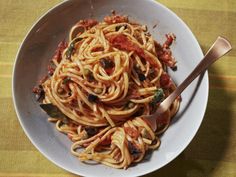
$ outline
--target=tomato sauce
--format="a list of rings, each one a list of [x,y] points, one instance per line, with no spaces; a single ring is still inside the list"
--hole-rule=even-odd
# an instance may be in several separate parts
[[[84,20],[80,20],[78,23],[78,25],[82,26],[86,29],[89,29],[98,24],[98,21],[94,19],[88,19]]]
[[[106,16],[104,19],[104,20],[107,24],[111,24],[120,23],[128,22],[128,18],[126,16],[116,15],[115,14],[111,16]]]
[[[113,35],[108,37],[108,41],[110,42],[112,46],[121,50],[124,50],[129,52],[133,51],[142,58],[143,58],[149,62],[151,64],[156,67],[158,67],[157,63],[153,61],[153,59],[144,52],[144,50],[130,40],[123,34],[119,34],[117,35]]]
[[[162,73],[161,77],[160,78],[160,84],[162,88],[170,88],[172,83],[172,82],[169,75],[166,73]]]
[[[67,48],[68,45],[67,42],[63,41],[59,43],[54,55],[52,59],[58,61],[56,62],[60,63],[62,59],[62,55],[63,51]]]
[[[140,134],[139,131],[134,128],[130,127],[124,127],[125,132],[132,138],[137,139],[138,138]]]

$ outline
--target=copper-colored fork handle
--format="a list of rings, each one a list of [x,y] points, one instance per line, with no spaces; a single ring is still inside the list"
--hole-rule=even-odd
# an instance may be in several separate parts
[[[212,46],[208,51],[202,60],[195,68],[189,76],[177,87],[175,91],[170,94],[160,105],[157,110],[153,115],[158,115],[166,111],[177,97],[178,96],[182,93],[182,92],[194,79],[204,71],[213,63],[218,59],[230,51],[232,48],[230,44],[227,40],[222,37],[218,37],[214,44]]]

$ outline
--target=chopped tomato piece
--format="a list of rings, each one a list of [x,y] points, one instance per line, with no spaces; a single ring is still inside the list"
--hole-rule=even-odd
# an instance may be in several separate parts
[[[131,137],[135,139],[137,139],[138,138],[140,133],[139,132],[139,131],[134,128],[130,127],[124,127],[125,132]]]
[[[89,29],[98,24],[98,21],[94,19],[87,19],[85,20],[80,20],[78,23],[78,25],[80,25],[84,27],[85,29]]]
[[[105,69],[106,73],[109,75],[111,75],[113,73],[114,69],[114,67],[112,68]]]
[[[51,77],[52,76],[55,70],[54,66],[53,68],[52,65],[48,65],[48,73]]]
[[[128,20],[127,16],[115,15],[115,14],[111,16],[106,16],[104,19],[104,20],[107,24],[111,24],[118,23],[128,22]]]
[[[102,47],[96,47],[92,49],[92,53],[93,52],[103,51],[105,49]]]
[[[162,73],[162,74],[160,78],[160,84],[162,88],[170,88],[170,87],[172,83],[172,82],[169,75],[166,73]]]
[[[125,50],[131,52],[129,51],[133,51],[142,58],[143,58],[149,62],[151,64],[156,67],[158,67],[157,63],[149,56],[144,52],[144,50],[130,40],[123,34],[119,34],[117,35],[113,35],[108,37],[108,41],[110,42],[112,46],[117,48],[121,50]]]
[[[111,135],[110,135],[106,137],[107,138],[103,140],[100,144],[103,145],[107,145],[111,144]]]
[[[67,42],[63,41],[59,43],[54,55],[52,59],[55,60],[56,60],[59,64],[62,58],[62,54],[63,52],[67,47],[68,46]]]
[[[163,48],[169,48],[172,44],[175,39],[176,38],[174,34],[166,34],[166,40],[164,44],[163,43]]]
[[[175,67],[176,62],[172,56],[171,52],[169,51],[164,51],[162,55],[159,56],[159,59],[168,66],[171,67]]]
[[[128,92],[130,100],[131,99],[135,99],[140,97],[141,96],[139,92],[134,88],[131,87]]]
[[[173,56],[172,55],[171,50],[170,52],[169,48],[166,48],[167,46],[167,44],[163,44],[164,47],[165,45],[165,48],[161,46],[159,43],[155,42],[155,48],[157,55],[158,59],[162,62],[168,66],[173,68],[174,67],[175,67],[176,62]],[[169,45],[170,40],[169,42],[167,42]]]

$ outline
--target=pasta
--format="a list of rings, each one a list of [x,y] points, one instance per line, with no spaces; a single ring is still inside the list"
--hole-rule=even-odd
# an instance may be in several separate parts
[[[176,62],[170,50],[170,46],[175,38],[173,34],[166,34],[167,41],[162,45],[156,42],[148,32],[146,26],[130,22],[126,16],[113,14],[104,18],[104,21],[99,23],[95,20],[81,20],[71,28],[68,42],[62,41],[59,45],[48,67],[48,75],[40,81],[40,85],[32,89],[38,99],[42,101],[41,107],[50,115],[49,121],[55,122],[57,130],[67,135],[73,143],[71,147],[72,154],[82,161],[87,161],[92,160],[114,168],[127,168],[133,163],[140,162],[144,157],[147,150],[152,149],[157,149],[160,145],[160,140],[159,135],[163,133],[168,127],[172,118],[178,110],[181,99],[177,98],[168,111],[157,118],[157,132],[153,131],[145,120],[142,119],[142,115],[148,115],[154,113],[159,103],[169,95],[176,87],[173,81],[167,73],[167,66],[175,70]]]

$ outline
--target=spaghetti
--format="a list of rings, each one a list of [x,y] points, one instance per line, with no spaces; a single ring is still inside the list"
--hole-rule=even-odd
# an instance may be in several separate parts
[[[127,17],[114,14],[104,18],[104,21],[99,23],[95,20],[82,20],[72,27],[69,36],[69,43],[61,42],[58,47],[48,67],[49,76],[40,81],[40,85],[33,90],[42,102],[41,106],[50,116],[49,121],[56,123],[57,130],[67,135],[72,141],[71,152],[82,161],[92,160],[115,168],[127,168],[130,164],[140,162],[148,149],[157,149],[160,145],[159,135],[167,129],[170,123],[171,119],[178,110],[180,99],[176,99],[167,112],[157,118],[157,124],[158,128],[156,132],[152,131],[147,122],[142,119],[142,115],[150,115],[155,111],[159,103],[171,93],[175,89],[175,85],[166,71],[167,67],[175,68],[176,62],[171,53],[170,46],[175,38],[173,34],[166,35],[167,39],[163,45],[158,44],[147,31],[146,26],[141,25],[129,22]]]

